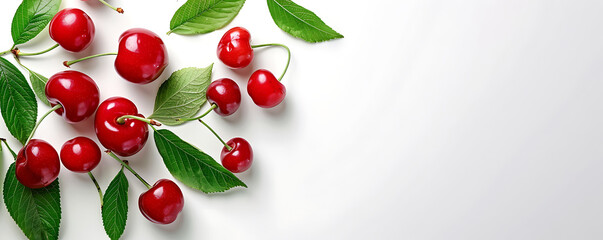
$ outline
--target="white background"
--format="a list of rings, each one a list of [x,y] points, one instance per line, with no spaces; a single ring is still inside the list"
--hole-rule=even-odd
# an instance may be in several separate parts
[[[118,37],[126,28],[143,27],[159,33],[167,44],[171,63],[159,81],[143,86],[128,83],[115,73],[111,56],[73,66],[98,81],[102,100],[112,96],[125,96],[133,100],[145,116],[151,114],[156,90],[172,71],[189,66],[204,67],[214,62],[213,78],[232,77],[245,89],[247,77],[257,68],[267,68],[279,75],[287,55],[279,48],[257,50],[253,66],[239,71],[228,70],[214,54],[218,40],[227,29],[241,25],[251,31],[253,44],[277,42],[289,45],[293,53],[291,66],[283,81],[287,88],[286,101],[275,109],[265,110],[254,105],[244,90],[241,109],[234,116],[223,118],[211,113],[206,119],[225,139],[241,135],[250,141],[256,153],[252,170],[238,175],[250,188],[234,189],[222,194],[204,194],[182,185],[186,206],[176,222],[167,226],[153,225],[140,214],[136,199],[145,187],[127,172],[130,181],[128,222],[123,239],[603,239],[602,147],[603,55],[603,1],[497,0],[447,1],[420,0],[372,2],[297,0],[299,4],[312,10],[346,38],[318,44],[305,43],[282,32],[271,20],[265,1],[247,1],[239,15],[227,27],[209,34],[194,36],[164,35],[169,29],[169,20],[184,0],[110,0],[127,11],[121,16],[95,1],[64,0],[62,7],[80,7],[94,19],[97,29],[93,47],[77,55],[58,49],[41,57],[22,59],[23,63],[47,77],[65,69],[60,62],[91,54],[116,51]],[[60,239],[105,239],[96,191],[87,176],[62,169],[60,174],[62,211]],[[47,140],[58,150],[65,141],[81,134],[94,138],[92,120],[71,126],[55,114],[49,116],[34,137]],[[171,177],[162,162],[151,137],[143,150],[128,160],[149,181]],[[218,160],[221,145],[203,126],[195,122],[171,129]],[[0,20],[0,51],[11,46],[10,21],[20,1],[2,1]],[[4,208],[0,207],[0,231],[4,240],[25,238]],[[120,166],[106,155],[94,172],[105,189]],[[20,48],[31,53],[53,45],[45,30],[38,38]],[[0,136],[7,137],[14,148],[20,146],[1,123]],[[5,150],[2,166],[1,178],[12,160]],[[40,115],[49,109],[40,104]]]

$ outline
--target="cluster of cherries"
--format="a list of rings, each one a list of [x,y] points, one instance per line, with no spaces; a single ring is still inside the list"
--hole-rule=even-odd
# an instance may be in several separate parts
[[[144,147],[149,135],[148,125],[162,125],[154,120],[145,118],[138,110],[135,104],[126,98],[120,97],[111,97],[99,104],[99,90],[94,80],[85,74],[77,71],[67,70],[56,74],[49,78],[45,88],[45,92],[52,109],[39,120],[26,143],[17,155],[16,168],[16,177],[24,186],[35,189],[45,187],[52,183],[59,175],[60,162],[71,171],[88,174],[96,185],[102,200],[102,193],[91,171],[99,164],[101,157],[101,150],[94,141],[86,137],[76,137],[66,142],[62,147],[59,155],[47,141],[31,138],[42,120],[53,111],[59,114],[69,123],[81,122],[95,114],[94,129],[99,142],[107,149],[107,153],[135,175],[149,190],[139,196],[139,208],[143,215],[152,222],[166,224],[173,222],[181,211],[184,203],[182,191],[172,180],[162,179],[151,186],[132,169],[126,162],[121,160],[117,155],[125,157],[134,155]],[[95,57],[109,55],[116,55],[114,66],[117,73],[126,80],[138,84],[150,83],[160,76],[168,64],[168,55],[165,45],[158,35],[146,29],[136,28],[125,31],[119,38],[118,52],[95,55],[76,60],[63,62],[67,67],[78,62]],[[288,67],[291,54],[286,46],[279,44],[250,45],[250,34],[245,28],[235,27],[226,32],[220,41],[217,50],[218,58],[227,66],[234,69],[247,67],[253,59],[253,48],[269,46],[282,46],[290,53],[283,75],[278,79],[268,70],[262,69],[253,72],[247,84],[247,90],[254,103],[263,108],[271,108],[281,103],[285,96],[285,87],[280,82]],[[237,137],[224,142],[201,118],[212,110],[222,116],[228,116],[237,111],[241,102],[241,95],[239,87],[233,79],[223,78],[210,83],[205,96],[212,107],[202,116],[191,119],[179,119],[185,121],[198,120],[211,130],[224,144],[220,157],[223,166],[231,172],[238,173],[248,170],[253,162],[253,152],[251,146],[245,139]],[[85,12],[79,9],[70,8],[59,11],[51,21],[49,29],[50,37],[66,50],[73,52],[79,52],[90,46],[94,38],[95,28],[93,21]]]
[[[70,123],[80,122],[90,117],[96,112],[94,126],[99,142],[106,148],[108,153],[139,178],[149,189],[139,196],[139,207],[143,215],[152,222],[166,224],[173,222],[181,211],[184,203],[182,191],[172,180],[162,179],[151,186],[124,162],[115,155],[130,156],[140,151],[146,143],[148,136],[148,120],[143,117],[131,101],[122,97],[112,97],[99,104],[99,90],[94,80],[85,74],[77,71],[68,70],[56,74],[50,77],[45,87],[45,92],[52,109],[37,122],[35,129],[49,113],[54,111]],[[76,172],[88,173],[95,183],[100,193],[100,188],[90,171],[97,166],[101,158],[101,150],[93,140],[85,137],[77,137],[66,142],[62,147],[59,155],[49,143],[43,140],[31,139],[36,129],[18,154],[16,162],[16,177],[24,186],[35,189],[48,186],[58,177],[61,161],[67,169]],[[163,42],[156,34],[148,30],[139,28],[125,31],[120,37],[118,53],[104,54],[100,55],[116,55],[115,68],[119,75],[130,82],[142,84],[150,82],[158,78],[168,64],[167,51]],[[82,9],[62,9],[51,20],[49,31],[51,38],[68,51],[79,52],[91,45],[95,34],[95,27],[91,18]],[[83,59],[64,63],[70,65]]]
[[[218,58],[227,66],[233,69],[238,69],[246,67],[251,63],[254,57],[253,48],[269,46],[280,46],[286,49],[288,53],[288,57],[287,64],[283,73],[278,80],[270,71],[263,69],[256,70],[250,77],[247,84],[247,92],[255,104],[263,108],[271,108],[280,104],[284,99],[286,92],[284,85],[280,82],[288,67],[291,55],[289,48],[281,44],[272,44],[250,45],[251,35],[245,28],[239,27],[234,27],[225,33],[218,44],[217,51]],[[241,94],[240,89],[237,83],[231,79],[227,78],[221,78],[211,83],[208,87],[206,95],[212,109],[218,114],[222,116],[229,116],[236,112],[240,106],[241,100]],[[249,143],[243,138],[238,137],[232,139],[225,143],[221,153],[221,160],[224,167],[232,172],[239,173],[247,170],[251,165],[253,161],[253,152]],[[202,123],[208,127],[204,122],[199,119]]]

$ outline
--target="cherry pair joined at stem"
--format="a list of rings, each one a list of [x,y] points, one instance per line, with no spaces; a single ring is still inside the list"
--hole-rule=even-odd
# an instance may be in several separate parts
[[[179,214],[182,210],[184,205],[184,198],[181,189],[173,181],[166,179],[160,179],[152,186],[145,180],[125,162],[118,157],[109,150],[108,149],[107,153],[121,164],[133,174],[146,186],[148,190],[142,193],[139,197],[139,208],[141,212],[146,218],[152,222],[160,224],[168,224],[174,222]]]
[[[242,68],[247,66],[252,62],[254,55],[253,48],[272,46],[279,46],[285,48],[288,53],[288,58],[286,66],[281,76],[277,79],[270,71],[263,69],[256,70],[251,76],[248,82],[247,87],[248,93],[256,105],[265,108],[271,108],[276,106],[282,102],[286,94],[286,89],[281,81],[287,70],[290,62],[291,54],[290,49],[285,45],[274,43],[269,44],[253,45],[250,44],[251,37],[249,33],[245,28],[239,27],[235,27],[226,32],[221,39],[218,45],[217,52],[218,58],[226,65],[234,69]],[[231,89],[232,95],[236,94],[236,89]]]
[[[119,39],[118,53],[110,53],[98,54],[71,61],[65,61],[64,65],[68,67],[75,63],[100,56],[117,55],[114,64],[117,73],[123,78],[133,83],[142,84],[147,84],[157,79],[168,65],[168,54],[164,43],[158,35],[146,29],[138,28],[133,28],[122,33]]]

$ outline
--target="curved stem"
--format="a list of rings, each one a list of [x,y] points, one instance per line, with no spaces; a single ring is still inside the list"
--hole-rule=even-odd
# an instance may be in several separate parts
[[[0,137],[0,141],[2,141],[9,150],[10,151],[12,155],[15,159],[16,160],[17,155],[8,144],[6,140],[7,139],[1,138]]]
[[[126,119],[133,119],[141,121],[146,123],[150,125],[159,126],[163,125],[159,122],[153,119],[150,119],[137,116],[133,115],[124,115],[118,118],[117,118],[116,122],[119,124],[124,124]]]
[[[222,138],[208,125],[203,121],[200,118],[199,121],[209,129],[222,143],[228,151],[231,151],[232,149],[232,147],[231,147],[224,142]]]
[[[24,53],[19,51],[18,50],[16,55],[19,56],[31,56],[40,55],[48,52],[58,47],[59,45],[60,44],[55,44],[55,45],[45,50],[39,52],[31,53]]]
[[[37,129],[41,123],[49,114],[62,107],[62,105],[58,104],[54,106],[39,119],[35,125],[27,140],[24,145],[25,147],[28,143],[32,138]]]
[[[202,118],[208,114],[218,106],[215,103],[210,105],[212,106],[206,112],[201,115],[197,117],[191,118],[180,118],[175,121],[193,121],[198,120]]]
[[[112,9],[118,12],[118,13],[122,13],[122,14],[124,13],[123,9],[118,7],[119,8],[114,7],[105,1],[103,0],[99,0],[99,2],[103,3],[103,4]]]
[[[97,189],[99,195],[101,208],[102,208],[104,203],[103,202],[103,194],[101,189],[96,179],[92,173],[90,172],[88,172],[88,174],[91,179],[95,185]]]
[[[117,55],[117,53],[104,53],[102,54],[98,54],[85,57],[80,59],[68,61],[64,61],[63,64],[64,65],[67,67],[69,67],[73,64],[86,60],[93,58],[100,57],[100,56]]]
[[[250,47],[254,48],[270,46],[278,46],[282,47],[287,50],[288,56],[287,62],[284,70],[280,77],[279,76],[278,80],[281,81],[288,69],[290,62],[291,56],[291,52],[289,48],[285,45],[276,43],[271,43],[267,44],[253,45]]]
[[[147,181],[146,181],[135,171],[125,162],[122,160],[112,152],[109,150],[104,151],[119,162],[121,163],[121,165],[127,169],[134,175],[149,189],[151,188],[151,184],[150,186]]]

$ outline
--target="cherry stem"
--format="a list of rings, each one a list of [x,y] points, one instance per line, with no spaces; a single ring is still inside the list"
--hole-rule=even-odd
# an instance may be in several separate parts
[[[117,118],[116,122],[119,124],[125,124],[125,120],[128,119],[133,119],[141,121],[146,123],[150,125],[159,126],[163,125],[159,122],[153,119],[150,119],[137,116],[133,115],[124,115],[118,118]]]
[[[28,143],[32,138],[37,129],[41,123],[49,114],[62,107],[62,105],[58,104],[54,106],[39,119],[35,125],[27,140],[24,145],[25,146],[27,146]]]
[[[175,120],[177,121],[193,121],[198,120],[204,117],[209,114],[212,110],[216,109],[218,107],[215,103],[210,105],[212,106],[206,112],[201,115],[197,117],[191,118],[179,118]]]
[[[276,43],[271,43],[267,44],[253,45],[250,47],[255,48],[271,46],[279,46],[284,48],[287,50],[288,56],[287,63],[284,70],[282,74],[278,79],[280,81],[281,81],[288,69],[290,62],[291,56],[291,52],[289,48],[285,45]]]
[[[226,144],[226,143],[214,130],[201,119],[197,120],[200,122],[208,128],[222,143],[228,151],[231,151],[232,149],[233,148]]]
[[[103,0],[99,0],[99,2],[103,3],[103,4],[112,9],[118,12],[118,13],[122,13],[123,14],[124,12],[122,8],[118,8],[114,7],[105,1]]]
[[[121,163],[121,165],[127,169],[134,175],[149,189],[151,189],[151,185],[149,185],[147,181],[146,181],[134,170],[125,162],[122,160],[112,152],[109,150],[104,151],[119,162]]]
[[[117,55],[117,53],[104,53],[102,54],[98,54],[89,56],[79,59],[68,61],[64,61],[63,64],[64,66],[69,67],[73,64],[86,60],[93,58],[100,57],[100,56]]]
[[[31,53],[24,53],[19,50],[15,50],[15,54],[18,56],[31,56],[40,55],[48,52],[58,47],[59,45],[60,44],[55,44],[55,45],[45,50],[39,52]]]
[[[0,56],[3,55],[5,55],[9,53],[12,53],[12,49],[13,51],[12,47],[11,49],[6,51],[0,52]]]
[[[13,150],[8,144],[6,140],[7,139],[1,138],[0,137],[0,141],[2,141],[9,150],[14,158],[16,159],[17,155]]]
[[[90,172],[88,172],[88,174],[91,179],[95,185],[99,195],[101,208],[102,209],[104,204],[103,199],[103,194],[101,189],[96,179],[92,173]]]

